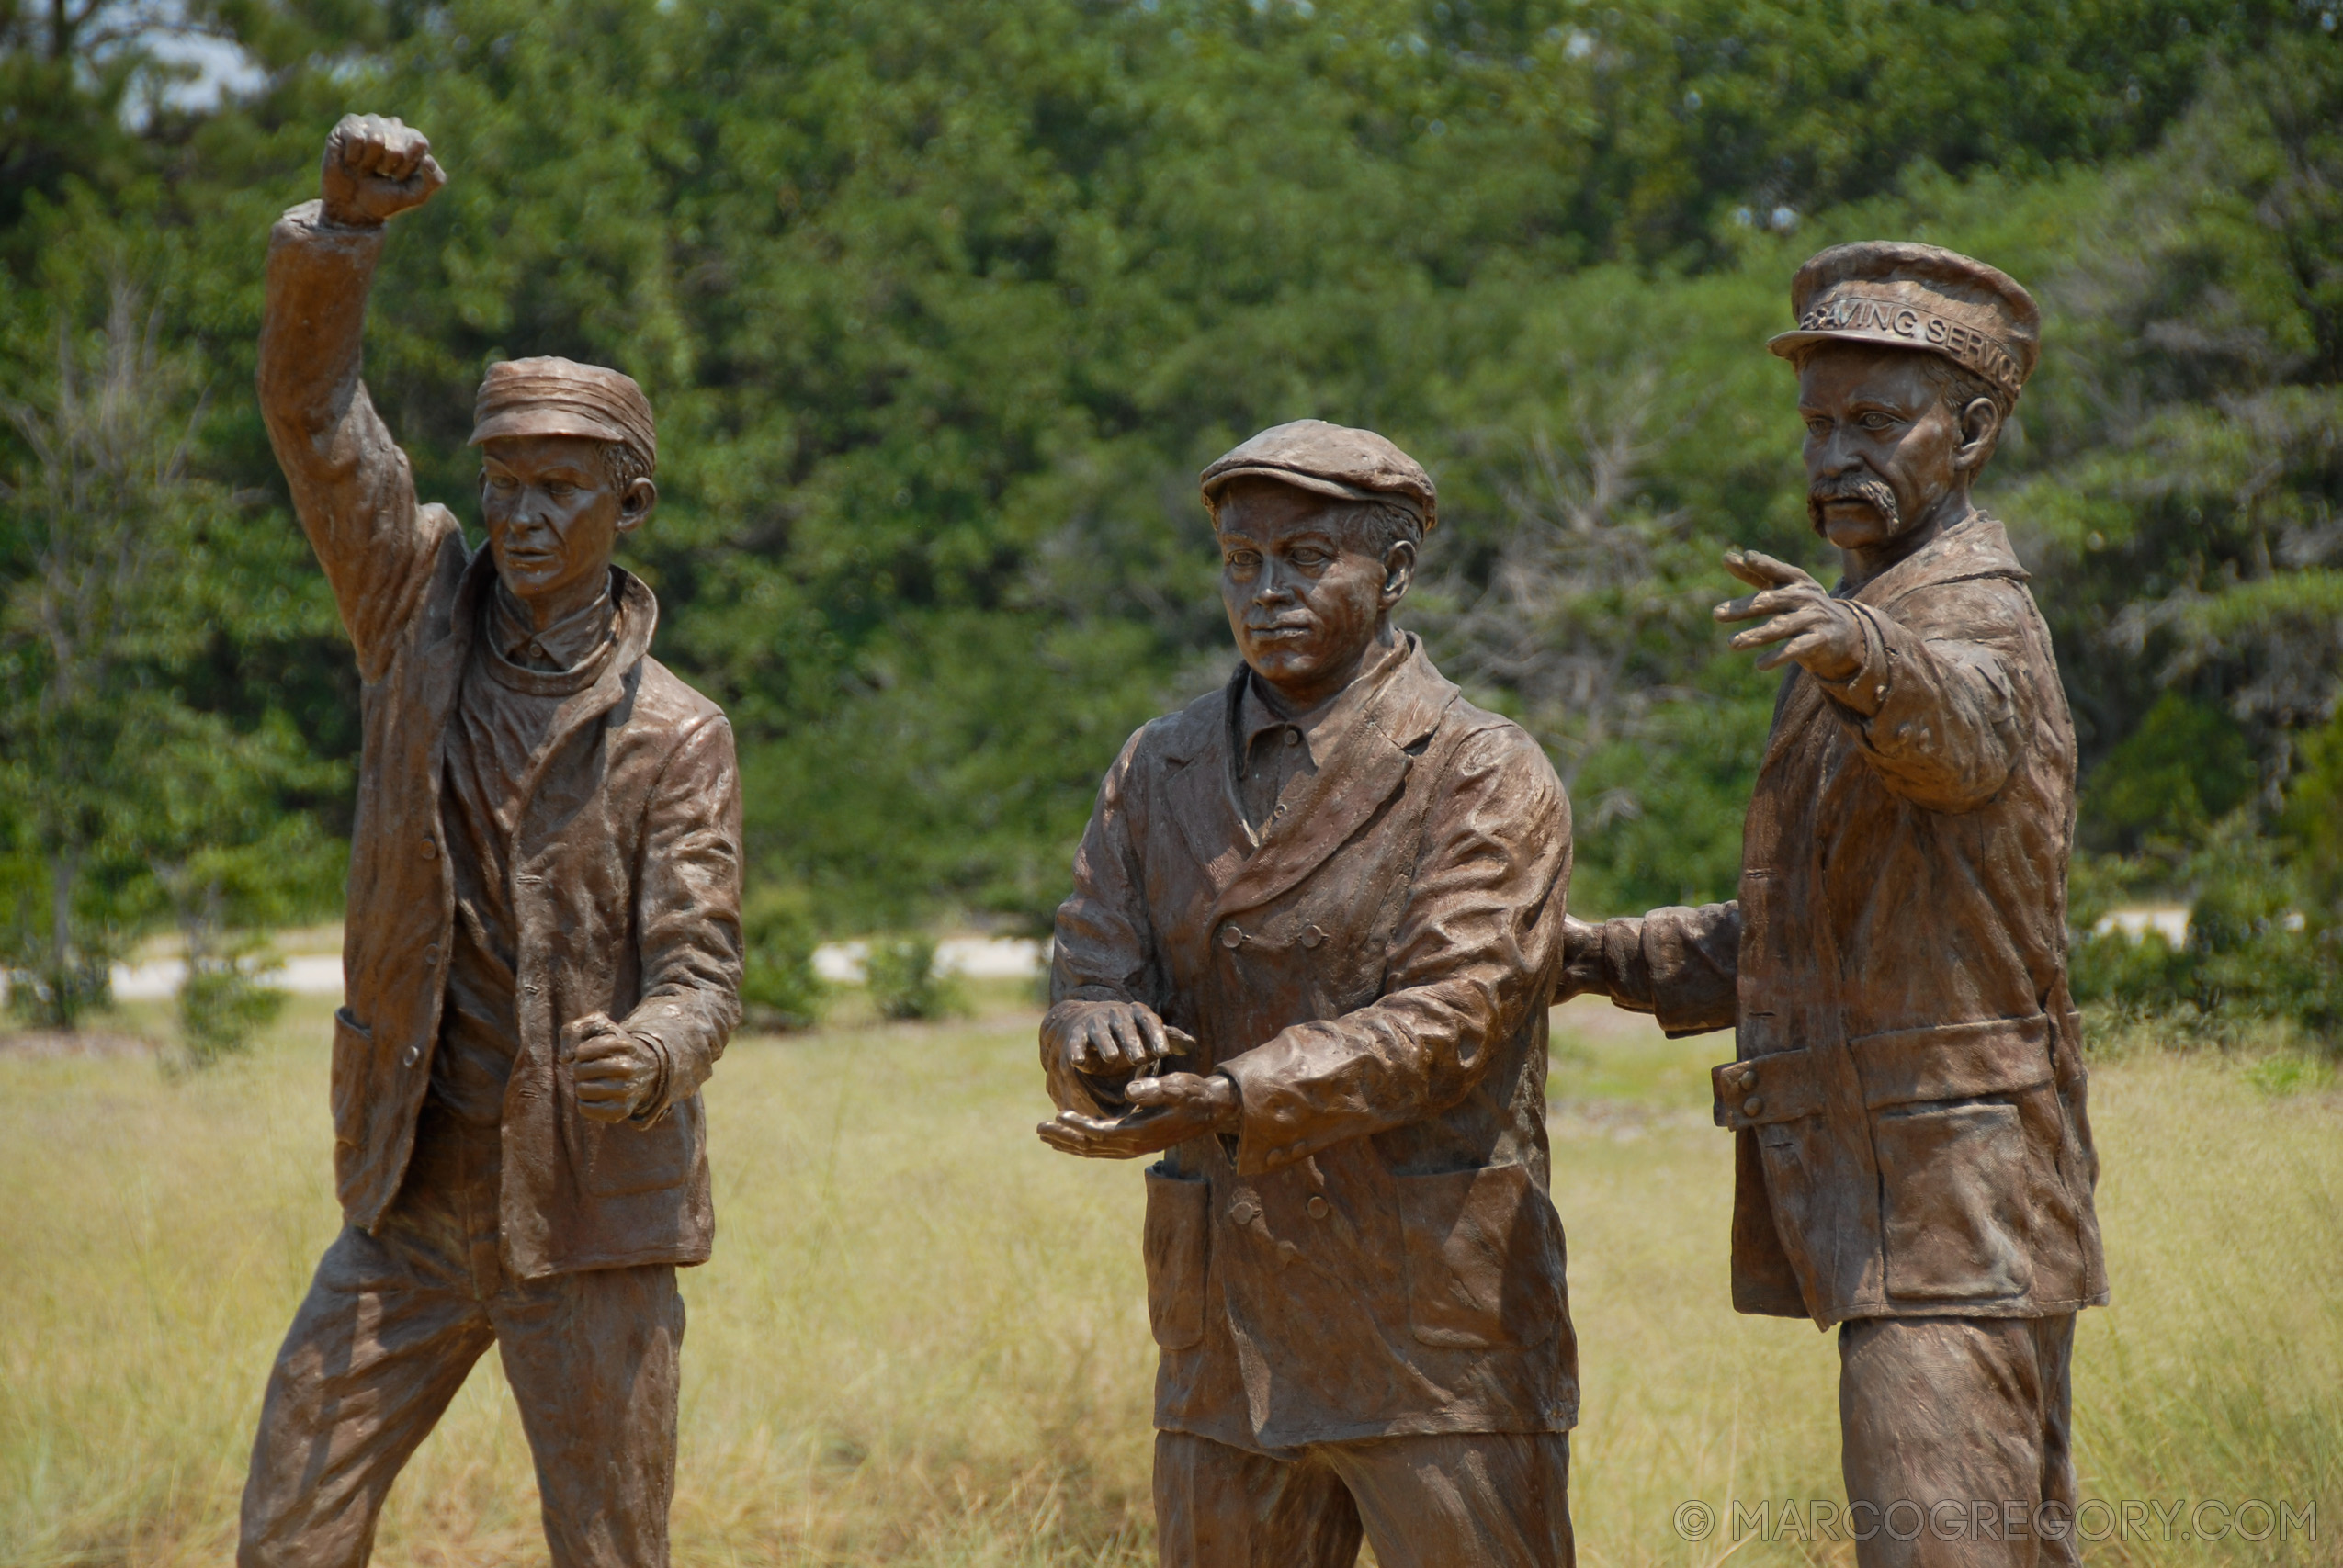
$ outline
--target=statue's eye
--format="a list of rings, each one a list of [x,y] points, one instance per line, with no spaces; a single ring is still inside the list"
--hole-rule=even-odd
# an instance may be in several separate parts
[[[1865,429],[1875,431],[1883,430],[1890,427],[1896,423],[1892,417],[1883,412],[1873,411],[1862,416],[1859,422]]]
[[[1810,434],[1817,437],[1828,435],[1829,428],[1829,420],[1817,416],[1805,420],[1806,427]]]

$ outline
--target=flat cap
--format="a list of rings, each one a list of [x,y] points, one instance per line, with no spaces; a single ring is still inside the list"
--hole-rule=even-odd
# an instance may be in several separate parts
[[[477,393],[472,446],[501,437],[533,435],[572,435],[625,445],[641,459],[647,469],[655,470],[657,457],[655,425],[651,407],[636,380],[617,371],[549,356],[492,363]]]
[[[1329,496],[1392,503],[1416,516],[1423,531],[1430,532],[1437,524],[1436,490],[1423,468],[1387,439],[1374,432],[1341,426],[1313,418],[1273,426],[1245,441],[1202,470],[1200,482],[1207,505],[1217,508],[1219,490],[1239,476],[1260,476]]]
[[[2010,276],[1989,265],[1942,248],[1913,243],[1874,241],[1839,245],[1822,251],[1803,264],[1791,287],[1798,327],[1769,340],[1771,352],[1789,359],[1815,343],[1830,340],[1869,343],[1934,352],[1973,371],[2015,399],[2040,360],[2040,312],[2032,296]]]

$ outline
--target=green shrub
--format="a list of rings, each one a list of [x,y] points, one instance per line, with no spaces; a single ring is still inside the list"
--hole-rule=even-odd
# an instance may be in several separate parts
[[[5,972],[8,1014],[23,1027],[69,1031],[76,1029],[85,1015],[111,1006],[110,967],[104,953],[70,955],[62,964],[37,960],[21,967],[11,966]]]
[[[2138,862],[2078,861],[2070,973],[2077,1001],[2109,1003],[2135,1013],[2291,1021],[2330,1048],[2343,1043],[2343,920],[2333,904],[2320,898],[2303,863],[2289,858],[2287,843],[2261,832],[2249,808],[2214,824],[2196,851],[2169,871],[2173,880],[2196,886],[2186,940],[2177,947],[2155,931],[2134,940],[2120,932],[2094,935],[2091,929],[2127,880],[2134,886],[2153,874]]]
[[[937,969],[935,941],[923,935],[895,934],[872,940],[866,961],[866,980],[875,1004],[883,1018],[900,1021],[932,1020],[964,1014],[968,1010],[961,987]]]
[[[187,1066],[198,1071],[249,1048],[257,1034],[279,1016],[288,994],[255,978],[255,964],[232,957],[195,959],[177,993],[177,1011]]]
[[[809,1029],[819,1022],[828,998],[828,988],[813,966],[819,934],[805,899],[795,889],[766,887],[751,896],[743,910],[744,964],[741,993],[745,1022],[759,1030],[787,1031]]]

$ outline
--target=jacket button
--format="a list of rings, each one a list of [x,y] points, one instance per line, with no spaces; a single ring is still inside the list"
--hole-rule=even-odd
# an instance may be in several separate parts
[[[1326,939],[1325,932],[1314,923],[1306,928],[1301,938],[1302,945],[1308,949],[1317,949]]]
[[[1313,1219],[1324,1219],[1330,1212],[1330,1207],[1323,1196],[1311,1196],[1307,1205],[1307,1212]]]
[[[1742,1102],[1741,1108],[1744,1114],[1753,1117],[1762,1112],[1765,1104],[1761,1097],[1750,1096]]]
[[[402,1053],[401,1058],[402,1065],[411,1068],[416,1066],[420,1059],[421,1055],[420,1046],[410,1044]]]
[[[1285,744],[1288,746],[1295,746],[1299,744],[1300,739],[1298,732],[1289,728],[1285,733]]]
[[[427,836],[421,840],[421,852],[424,858],[428,859],[436,858],[438,852],[436,842],[431,838]]]
[[[435,966],[438,964],[441,953],[441,950],[438,944],[435,943],[426,947],[424,957],[427,965]]]
[[[1241,1200],[1229,1208],[1228,1216],[1238,1225],[1250,1225],[1254,1219],[1258,1217],[1260,1210],[1249,1200]]]
[[[1220,944],[1227,949],[1233,950],[1239,947],[1244,940],[1244,933],[1239,926],[1232,922],[1223,926],[1218,934]]]

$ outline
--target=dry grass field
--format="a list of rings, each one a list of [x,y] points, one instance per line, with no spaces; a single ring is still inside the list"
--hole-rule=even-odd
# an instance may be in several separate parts
[[[1003,994],[979,1021],[921,1027],[842,1021],[811,1037],[739,1041],[710,1088],[720,1234],[714,1264],[691,1273],[676,1559],[679,1564],[1099,1564],[1151,1562],[1147,1419],[1151,1363],[1138,1267],[1138,1171],[1050,1156],[1029,1132],[1044,1110],[1026,1015]],[[248,1060],[172,1082],[149,1059],[0,1060],[0,1563],[160,1564],[225,1562],[250,1427],[270,1354],[336,1221],[328,1176],[324,1002],[300,1000]],[[2138,1049],[2097,1069],[2094,1107],[2108,1168],[2100,1193],[2117,1302],[2083,1320],[2076,1385],[2086,1491],[2110,1503],[2092,1562],[2343,1562],[2343,1098],[2322,1069]],[[1579,1004],[1563,1015],[1556,1078],[1556,1197],[1568,1225],[1587,1397],[1573,1479],[1583,1560],[1590,1565],[1851,1562],[1845,1543],[1730,1539],[1729,1500],[1837,1499],[1833,1342],[1804,1325],[1735,1317],[1726,1303],[1729,1144],[1705,1122],[1710,1039],[1668,1044],[1636,1020]],[[393,1494],[377,1561],[431,1566],[541,1562],[527,1453],[492,1356]],[[2111,1506],[2180,1498],[2315,1504],[2318,1539],[2192,1540]],[[1689,1543],[1670,1522],[1695,1497],[1719,1510],[1715,1535]]]

